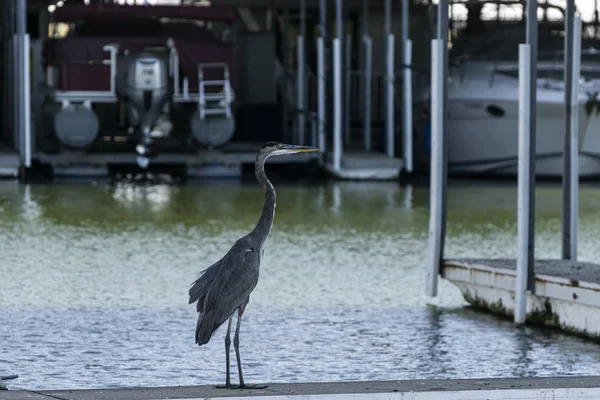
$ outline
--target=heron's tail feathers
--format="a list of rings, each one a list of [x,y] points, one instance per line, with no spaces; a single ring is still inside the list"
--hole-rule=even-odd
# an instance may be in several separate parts
[[[200,346],[209,342],[210,339],[214,330],[214,323],[212,315],[213,314],[210,310],[209,312],[205,314],[201,312],[199,313],[198,318],[195,334],[195,342]]]

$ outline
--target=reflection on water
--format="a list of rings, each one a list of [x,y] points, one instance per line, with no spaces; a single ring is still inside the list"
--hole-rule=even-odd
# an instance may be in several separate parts
[[[224,376],[223,331],[218,332],[208,345],[198,348],[192,339],[197,315],[187,303],[187,289],[199,271],[220,258],[236,240],[254,226],[262,208],[262,191],[254,184],[179,185],[87,184],[22,185],[0,182],[0,252],[3,261],[0,273],[0,342],[3,348],[0,369],[20,374],[10,388],[48,389],[53,388],[201,384],[221,382]],[[532,328],[515,328],[512,323],[468,310],[458,290],[442,280],[440,307],[429,306],[423,294],[428,222],[428,189],[423,187],[390,183],[333,183],[321,186],[276,185],[278,200],[276,221],[261,269],[261,277],[245,314],[241,338],[242,356],[248,381],[278,382],[377,379],[444,378],[594,374],[600,366],[600,346],[576,338]],[[449,189],[448,256],[514,257],[516,250],[516,185],[461,185]],[[560,256],[560,187],[537,189],[536,249],[540,258]],[[600,224],[599,191],[591,186],[581,190],[580,255],[583,260],[598,260],[600,251],[594,243]]]

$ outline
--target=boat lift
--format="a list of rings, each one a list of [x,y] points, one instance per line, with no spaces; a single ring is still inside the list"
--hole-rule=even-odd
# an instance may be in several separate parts
[[[395,67],[394,63],[395,39],[391,31],[392,11],[392,0],[385,1],[385,20],[386,54],[384,78],[385,84],[385,154],[372,151],[372,102],[373,90],[372,81],[375,74],[372,67],[372,39],[369,35],[369,0],[362,0],[362,39],[364,55],[361,71],[352,70],[351,61],[351,41],[349,37],[343,38],[343,0],[336,0],[335,6],[336,30],[335,37],[331,40],[333,64],[331,68],[333,75],[333,110],[331,130],[329,128],[327,109],[329,102],[327,98],[328,76],[326,57],[326,0],[319,0],[320,35],[317,39],[317,111],[312,115],[306,113],[306,80],[304,48],[306,0],[300,0],[300,26],[297,41],[297,99],[298,113],[296,126],[297,142],[305,143],[305,127],[307,123],[306,117],[316,116],[316,121],[310,121],[313,128],[313,135],[318,137],[318,145],[326,161],[326,169],[333,176],[344,179],[396,179],[403,168],[408,174],[413,172],[412,151],[412,91],[411,54],[412,48],[408,33],[408,0],[402,0],[403,83],[403,160],[395,155]],[[364,98],[362,115],[363,125],[363,135],[362,146],[351,150],[346,148],[350,145],[351,122],[351,100],[352,96]],[[351,81],[353,76],[362,76],[361,95],[352,91]],[[332,132],[332,151],[328,150],[327,132]]]

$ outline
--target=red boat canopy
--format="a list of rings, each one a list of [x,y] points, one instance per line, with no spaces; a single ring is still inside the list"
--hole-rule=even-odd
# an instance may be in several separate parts
[[[137,5],[97,4],[90,5],[80,4],[71,4],[67,2],[61,7],[56,8],[52,16],[53,20],[57,22],[76,22],[83,19],[113,19],[158,18],[172,18],[196,20],[211,21],[220,21],[232,23],[236,18],[235,8],[222,5],[200,6],[176,6],[154,5],[149,6]]]

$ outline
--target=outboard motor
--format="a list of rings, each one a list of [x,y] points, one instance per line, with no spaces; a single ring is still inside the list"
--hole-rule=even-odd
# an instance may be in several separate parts
[[[124,96],[128,104],[128,118],[131,124],[137,127],[141,136],[140,141],[136,147],[138,165],[142,168],[148,168],[149,160],[157,154],[151,149],[152,139],[152,132],[170,98],[169,92],[167,63],[157,55],[150,53],[130,54],[125,77],[125,91]]]

